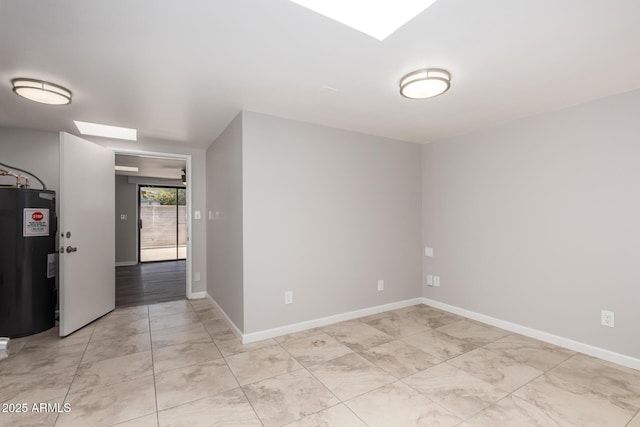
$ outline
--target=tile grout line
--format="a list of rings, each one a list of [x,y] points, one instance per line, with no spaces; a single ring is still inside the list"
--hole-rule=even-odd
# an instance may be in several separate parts
[[[261,424],[264,427],[264,424],[262,420],[259,416],[253,405],[246,394],[243,388],[235,374],[229,365],[225,356],[209,331],[203,324],[205,330],[216,347],[221,356],[222,360],[224,360],[226,366],[238,385],[238,387],[247,401],[256,417],[256,418]],[[202,325],[202,320],[199,319],[201,323]]]
[[[461,417],[454,413],[449,409],[447,408],[442,404],[432,399],[428,396],[412,387],[408,384],[401,380],[396,381],[400,382],[415,392],[424,397],[428,400],[442,409],[447,413],[461,420],[458,424],[458,425],[465,422],[466,420],[470,418],[471,417],[465,418]],[[443,362],[441,363],[445,363],[447,362]],[[424,371],[419,371],[422,372]]]
[[[133,381],[148,377],[149,376],[153,376],[154,388],[154,400],[156,403],[156,411],[155,411],[157,423],[159,424],[157,406],[157,394],[155,388],[155,376],[153,368],[153,353],[151,345],[151,331],[140,333],[142,334],[149,333],[149,338],[150,346],[149,350],[151,358],[151,366],[152,374],[150,375],[133,378],[109,385],[103,387],[106,388],[114,386],[127,383]],[[151,413],[132,418],[127,420],[119,421],[114,424],[110,424],[109,427],[115,427],[115,426],[152,415]],[[132,354],[138,354],[144,352],[148,350],[143,350],[143,351],[132,353],[122,356],[118,356],[112,359],[128,356]],[[147,318],[150,322],[150,318],[148,316],[148,305],[145,305],[147,312]],[[139,335],[137,334],[133,334],[128,336]]]
[[[379,366],[374,362],[370,361],[363,356],[360,351],[355,350],[343,343],[334,336],[333,336],[328,332],[323,330],[322,332],[328,335],[342,345],[348,348],[352,352],[345,355],[340,356],[307,366],[303,366],[304,369],[330,392],[342,403],[346,406],[346,402],[368,393],[370,392],[394,383],[400,381],[399,379]],[[352,397],[346,400],[340,398],[312,372],[308,368],[343,357],[353,354],[356,354],[364,359],[386,374],[395,378],[395,381],[380,386],[368,391]],[[362,351],[364,351],[383,345],[393,341],[397,341],[399,339],[394,339],[392,340]],[[286,348],[284,348],[290,355],[292,357],[302,365]],[[359,321],[360,317],[352,320]],[[300,339],[309,338],[307,337],[301,337]],[[311,335],[310,337],[317,336],[315,335]]]
[[[478,347],[445,360],[427,369],[426,370],[445,364],[469,375],[480,381],[484,382],[501,391],[507,394],[494,402],[493,402],[474,413],[470,416],[465,418],[460,417],[440,403],[434,400],[429,396],[424,394],[402,381],[402,382],[413,390],[426,397],[426,398],[462,420],[459,424],[461,424],[467,421],[483,411],[510,396],[512,393],[502,389],[481,378],[479,378],[463,369],[449,363],[452,359],[463,355],[482,347]],[[520,388],[544,374],[545,372],[542,373],[518,388]],[[419,372],[424,372],[425,370]]]
[[[348,408],[344,402],[325,384],[310,371],[307,366],[302,365],[299,360],[289,352],[283,345],[279,343],[285,352],[287,352],[296,362],[300,364],[305,371],[332,395],[336,398],[338,402],[337,404],[323,409],[314,413],[318,413],[340,404],[344,405],[346,407],[352,412],[350,408]],[[300,418],[291,422],[302,420],[301,419],[305,418],[304,416]],[[299,339],[309,338],[307,337],[303,337]],[[312,334],[310,337],[317,336]],[[362,422],[367,425],[364,421]],[[342,357],[341,355],[337,357]],[[313,364],[309,366],[314,366]],[[329,359],[334,360],[335,359]],[[360,417],[357,418],[360,419]]]
[[[575,353],[566,359],[553,366],[553,367],[545,371],[542,371],[542,373],[519,387],[510,392],[507,397],[511,396],[515,398],[522,399],[515,395],[513,394],[515,393],[519,390],[523,388],[539,378],[544,376],[546,375],[552,370],[556,368],[569,360],[575,356],[580,353]],[[529,365],[524,364],[528,367]]]
[[[151,327],[151,318],[150,314],[149,305],[146,305],[147,309],[147,317],[149,325],[149,339],[150,343],[151,363],[151,368],[153,377],[154,395],[156,422],[158,426],[160,425],[159,420],[158,401],[157,403],[158,397],[156,384],[155,361],[154,363],[153,345]]]
[[[69,396],[70,391],[77,376],[79,368],[82,363],[82,359],[83,359],[88,347],[92,337],[95,331],[96,325],[94,325],[93,329],[86,344],[75,370],[74,375],[70,383],[62,402],[63,406]],[[60,415],[59,412],[56,416],[54,423],[55,427],[58,423]],[[59,329],[59,324],[58,327]]]
[[[224,361],[227,368],[234,378],[240,390],[245,398],[247,402],[250,406],[256,417],[263,427],[264,427],[264,423],[260,416],[258,414],[253,404],[249,398],[248,397],[243,387],[240,383],[236,375],[233,371],[228,363],[227,358],[227,356],[222,355],[222,357]],[[229,355],[232,356],[234,355]]]
[[[580,352],[575,352],[571,356],[555,365],[553,367],[534,378],[529,381],[511,392],[508,396],[505,396],[505,400],[508,397],[512,397],[513,399],[517,399],[529,403],[525,399],[513,394],[528,385],[537,379],[548,374],[554,369],[565,363],[571,359],[575,357],[581,355],[585,354]],[[629,425],[636,415],[640,414],[640,409],[638,409],[635,415],[632,416],[625,426]],[[595,358],[597,360],[601,359]]]
[[[510,397],[517,398],[517,396],[512,396],[512,393],[508,393],[508,394],[499,399],[494,402],[478,411],[462,421],[462,423],[466,422],[476,416],[490,408],[494,406],[500,402],[509,398]]]
[[[351,413],[358,419],[366,426],[369,427],[369,424],[366,423],[350,406],[348,406],[346,402],[341,402],[342,405]]]
[[[505,337],[500,337],[486,344],[476,346],[476,347],[455,356],[450,357],[431,367],[417,373],[419,373],[443,364],[445,364],[463,372],[502,391],[507,393],[506,395],[485,407],[468,417],[464,418],[460,417],[452,412],[443,405],[417,390],[404,382],[403,379],[407,378],[411,375],[398,380],[421,395],[425,397],[430,401],[462,420],[459,424],[461,424],[472,418],[481,412],[512,395],[512,393],[528,384],[548,372],[538,369],[542,373],[511,392],[507,392],[483,379],[478,377],[467,371],[449,363],[453,359],[464,355],[479,349],[484,349],[496,355],[506,357],[521,365],[527,366],[532,368],[537,369],[524,363],[520,362],[510,355],[502,354],[485,347]],[[447,334],[443,332],[439,332],[456,339],[462,339]],[[437,331],[438,328],[432,328],[431,331]],[[440,328],[448,325],[443,325]],[[408,341],[407,344],[411,345]],[[465,320],[466,318],[461,319]]]
[[[486,407],[480,410],[464,420],[463,422],[468,420],[474,417],[489,408],[494,406],[498,403],[509,398],[513,398],[523,400],[519,397],[513,394],[528,385],[532,382],[541,377],[545,375],[550,371],[573,357],[576,354],[574,354],[545,371],[540,370],[541,374],[535,377],[508,393],[503,397],[492,403]],[[514,358],[507,355],[502,355],[512,359],[521,364],[537,369],[537,368],[531,366],[524,363],[518,361]],[[499,354],[491,349],[486,349],[485,346],[491,344],[490,343],[478,348],[484,348],[489,351],[495,354]],[[479,379],[483,381],[485,380]],[[470,373],[467,374],[471,375]]]
[[[148,377],[153,377],[154,387],[154,400],[156,404],[156,409],[155,413],[157,414],[157,401],[155,387],[155,379],[153,357],[153,349],[151,339],[151,332],[149,327],[149,331],[145,332],[141,332],[125,336],[124,339],[136,335],[149,334],[149,343],[150,345],[149,350],[138,351],[131,353],[88,363],[99,363],[103,361],[120,358],[142,353],[149,351],[151,359],[151,374],[138,377],[132,378],[112,384],[103,386],[103,388],[106,388],[142,379]],[[115,424],[111,424],[108,426],[116,426],[123,423],[149,416],[152,413],[148,413],[131,419],[120,421]],[[146,312],[146,318],[150,327],[150,322],[148,305],[145,304]],[[115,338],[110,338],[93,341],[94,342],[117,339],[121,339],[121,337],[117,337]],[[136,321],[145,320],[143,319],[136,319]],[[144,305],[138,305],[134,307],[140,307]],[[116,314],[116,316],[122,315],[124,314]],[[130,308],[129,306],[124,308]]]
[[[340,402],[335,405],[325,408],[320,411],[314,413],[318,413],[323,411],[331,407],[336,406],[339,404],[343,404],[347,406],[345,402],[341,399],[319,379],[305,366],[294,356],[288,351],[284,345],[274,340],[276,344],[265,348],[275,347],[276,345],[279,346],[292,358],[301,366],[301,368],[279,374],[250,383],[240,386],[244,394],[244,388],[242,387],[249,385],[272,379],[277,377],[283,375],[304,370],[312,376],[321,385]],[[322,330],[321,326],[321,331],[316,334],[305,337],[298,338],[301,339],[312,337],[324,333],[328,335],[337,341],[341,342],[334,337],[326,331]],[[237,354],[248,353],[256,351],[263,350],[261,349],[252,350],[247,352],[236,353],[228,356],[223,356],[226,362],[227,357],[233,356]],[[322,362],[317,363],[309,366],[309,367],[333,360],[343,356],[337,356],[339,357]],[[357,354],[359,353],[347,346],[352,352],[351,354]],[[374,390],[370,390],[357,396],[350,398],[351,399],[367,393]],[[375,367],[379,369],[386,373],[386,372],[374,364]],[[247,396],[247,399],[251,405],[253,408],[253,406]],[[297,421],[305,417],[301,418],[293,421]],[[387,384],[380,386],[383,387],[389,384]],[[340,343],[344,346],[346,344]],[[351,409],[347,407],[352,413]],[[355,414],[356,415],[360,420],[360,417]],[[367,424],[362,420],[365,425]],[[352,320],[358,320],[357,318]],[[377,387],[375,390],[381,387]],[[234,375],[232,370],[232,374]],[[246,392],[245,395],[246,398]]]
[[[345,400],[341,399],[308,369],[309,367],[334,360],[343,356],[338,356],[338,357],[314,364],[309,366],[303,366],[303,368],[327,390],[337,398],[340,403],[344,405],[347,409],[366,425],[368,424],[363,420],[348,406],[347,402],[369,393],[387,386],[393,384],[400,382],[438,406],[454,416],[460,419],[462,424],[465,420],[460,417],[458,417],[449,410],[411,387],[402,381],[402,378],[398,378],[385,370],[374,362],[370,361],[376,368],[396,379],[395,381],[385,384],[357,395]],[[410,345],[410,344],[403,341],[403,338],[408,338],[435,329],[431,327],[408,335],[396,337],[362,320],[363,318],[351,319],[353,320],[369,326],[389,336],[391,340],[361,351],[357,351],[343,343],[334,335],[320,327],[320,332],[317,334],[324,333],[348,348],[353,352],[349,354],[356,354],[368,361],[361,353],[368,350],[387,344],[390,342],[397,341]],[[281,345],[298,363],[302,364],[281,344]],[[318,334],[298,338],[301,339],[309,338]],[[326,408],[315,413],[319,413],[329,408]],[[404,377],[405,378],[415,374],[411,374]],[[423,351],[417,348],[415,349],[421,352]],[[337,406],[338,405],[334,405],[330,407]],[[435,367],[438,364],[434,364]]]

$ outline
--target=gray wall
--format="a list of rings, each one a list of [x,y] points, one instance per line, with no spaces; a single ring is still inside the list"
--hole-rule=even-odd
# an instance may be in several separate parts
[[[435,257],[424,259],[423,272],[441,275],[441,288],[424,288],[425,297],[466,309],[635,357],[640,357],[640,341],[638,337],[640,284],[640,90],[559,111],[518,121],[498,128],[423,146],[423,244],[435,247]],[[600,326],[600,309],[615,311],[615,329]]]
[[[222,308],[240,330],[244,328],[243,299],[243,264],[242,253],[243,249],[242,200],[242,130],[243,118],[241,112],[208,149],[206,154],[207,176],[207,216],[208,220],[207,239],[207,254],[209,273],[207,288],[208,293]]]
[[[243,116],[243,135],[244,295],[244,332],[248,333],[421,296],[421,185],[420,145],[413,144],[253,113],[245,112]],[[284,306],[284,293],[287,289],[293,291],[293,304]],[[385,291],[377,292],[377,279],[385,280]]]
[[[116,263],[136,263],[138,259],[137,236],[137,186],[128,182],[128,177],[121,175],[115,175],[115,190],[116,194],[115,209],[115,222],[116,240],[115,244],[116,250]],[[121,220],[121,215],[128,215],[126,220]]]
[[[24,129],[6,128],[0,127],[0,162],[24,169],[34,173],[46,183],[48,189],[58,192],[59,188],[59,133]],[[32,188],[41,188],[39,183],[35,179],[31,179]],[[3,178],[2,182],[10,182],[9,178]]]

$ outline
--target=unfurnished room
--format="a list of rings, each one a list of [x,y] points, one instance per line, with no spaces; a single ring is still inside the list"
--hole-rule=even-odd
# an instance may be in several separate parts
[[[64,0],[0,0],[0,426],[95,427],[240,426],[289,427],[537,426],[640,427],[640,3],[635,0],[478,1],[460,0],[331,1],[327,0]]]

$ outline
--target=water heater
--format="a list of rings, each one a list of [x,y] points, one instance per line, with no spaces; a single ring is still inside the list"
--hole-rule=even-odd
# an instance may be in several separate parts
[[[38,190],[26,188],[0,187],[0,337],[16,338],[41,332],[54,326],[57,297],[55,281],[57,262],[57,254],[55,240],[57,229],[57,220],[55,212],[55,192],[46,190]]]

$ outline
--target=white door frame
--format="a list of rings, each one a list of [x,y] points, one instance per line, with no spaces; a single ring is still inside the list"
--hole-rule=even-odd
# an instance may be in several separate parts
[[[192,200],[191,171],[192,155],[139,150],[118,148],[111,148],[115,154],[135,155],[157,157],[163,157],[177,159],[184,159],[186,162],[186,174],[187,184],[186,188],[187,212],[187,244],[186,267],[186,298],[191,299],[193,295],[192,288],[192,214],[191,212]],[[136,239],[140,238],[137,235]]]

